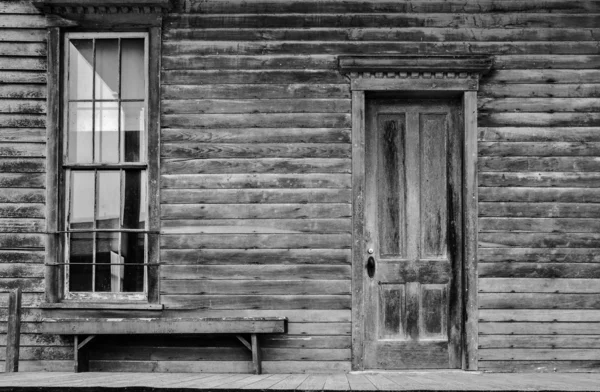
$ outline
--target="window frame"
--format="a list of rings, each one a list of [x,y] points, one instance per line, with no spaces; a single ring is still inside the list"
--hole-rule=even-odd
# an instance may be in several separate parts
[[[45,277],[46,281],[46,303],[71,307],[118,306],[130,304],[134,307],[159,303],[158,287],[159,249],[159,156],[160,106],[159,101],[161,28],[155,24],[146,28],[131,29],[125,28],[106,31],[97,28],[68,31],[61,27],[50,27],[48,33],[48,83],[47,147],[46,220],[47,224]],[[92,38],[144,38],[145,42],[144,56],[146,89],[145,102],[145,162],[141,164],[137,162],[129,165],[138,168],[143,164],[146,168],[146,196],[147,200],[145,265],[145,285],[143,293],[82,292],[68,293],[66,242],[67,193],[66,164],[67,106],[68,41],[79,37]],[[124,161],[111,166],[129,166]],[[98,168],[102,164],[93,164]]]

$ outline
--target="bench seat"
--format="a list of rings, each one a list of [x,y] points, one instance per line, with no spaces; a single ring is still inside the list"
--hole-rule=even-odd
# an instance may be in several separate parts
[[[55,319],[49,318],[43,319],[41,330],[42,334],[65,335],[75,335],[75,365],[73,369],[77,372],[89,370],[89,357],[85,347],[96,335],[126,335],[149,334],[234,334],[252,353],[255,374],[261,374],[261,360],[258,334],[277,333],[284,333],[286,328],[286,318],[262,317],[245,317],[241,318],[99,318]],[[251,342],[247,341],[241,334],[250,334]]]

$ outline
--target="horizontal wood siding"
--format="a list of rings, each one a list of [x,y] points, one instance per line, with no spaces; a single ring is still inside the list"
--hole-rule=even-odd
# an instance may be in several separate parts
[[[495,70],[483,81],[478,102],[479,116],[479,307],[479,367],[483,370],[516,372],[523,371],[599,371],[600,323],[600,267],[598,255],[600,228],[597,223],[600,215],[600,173],[599,82],[595,53],[575,53],[580,42],[571,45],[572,53],[549,49],[562,39],[549,39],[551,34],[539,39],[537,49],[546,46],[545,50],[538,51],[527,42],[513,42],[522,49],[520,53],[504,53],[496,57]],[[543,28],[538,31],[558,33],[563,27]],[[592,3],[576,1],[574,6]],[[590,16],[600,21],[597,13]],[[519,41],[529,39],[514,37]]]
[[[479,368],[494,371],[597,371],[600,358],[600,143],[600,2],[589,0],[478,0],[469,2],[454,0],[391,1],[173,0],[173,11],[164,17],[161,86],[161,190],[160,291],[164,317],[280,316],[289,318],[288,332],[263,338],[264,372],[339,372],[351,370],[351,94],[348,80],[337,71],[337,56],[357,54],[494,54],[494,69],[481,80],[478,102],[479,118]],[[89,310],[42,310],[44,283],[46,71],[45,18],[26,0],[0,1],[0,346],[5,343],[7,290],[19,286],[23,289],[22,370],[71,370],[73,340],[38,334],[43,315],[55,317],[156,317],[157,311]],[[190,338],[164,337],[150,339],[135,337],[101,338],[91,349],[92,370],[250,372],[250,353],[236,340],[222,336]]]
[[[72,341],[58,337],[43,336],[36,331],[42,316],[39,305],[44,299],[45,284],[44,279],[45,213],[46,131],[46,21],[36,8],[26,1],[3,1],[0,5],[0,361],[5,360],[8,291],[19,286],[23,292],[22,328],[19,370],[69,370],[73,351]]]
[[[600,310],[598,257],[600,189],[600,81],[598,43],[600,3],[588,1],[555,1],[529,2],[482,0],[468,3],[451,1],[371,2],[299,1],[180,1],[165,22],[163,50],[162,214],[163,242],[163,300],[170,307],[214,307],[226,309],[345,308],[349,307],[349,261],[329,258],[348,251],[351,207],[348,200],[350,157],[350,97],[347,80],[337,72],[337,56],[352,54],[433,54],[478,53],[495,55],[494,70],[483,78],[478,101],[480,213],[480,369],[501,371],[594,369],[600,331],[591,313]],[[281,366],[298,372],[297,360],[332,362],[343,360],[314,347],[297,348],[282,342],[291,355],[278,357]],[[525,319],[513,323],[509,316],[517,307]],[[309,289],[323,279],[329,280],[328,289]],[[559,321],[546,317],[563,312],[570,314]],[[577,343],[582,331],[587,331],[586,344]],[[587,320],[585,327],[574,323],[574,317]],[[322,330],[332,331],[332,324],[322,324]]]

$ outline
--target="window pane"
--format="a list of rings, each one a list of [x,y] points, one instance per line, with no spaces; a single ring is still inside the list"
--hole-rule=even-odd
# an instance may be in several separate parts
[[[71,229],[89,229],[93,227],[94,207],[94,171],[72,171],[70,185],[70,201],[68,222]]]
[[[78,39],[76,40],[71,40],[69,46],[69,100],[75,100],[92,99],[93,49],[93,41],[90,39]]]
[[[91,263],[93,263],[93,233],[70,233],[69,250],[70,250],[69,263],[85,263],[91,265],[81,265],[75,264],[69,266],[69,291],[76,292],[92,291],[92,267]]]
[[[97,245],[96,262],[98,265],[96,266],[95,287],[95,291],[102,292],[121,291],[119,287],[112,288],[111,267],[111,263],[116,264],[120,264],[119,245],[119,232],[97,232]]]
[[[120,196],[120,171],[98,171],[98,195],[97,216],[96,223],[98,229],[114,229],[119,228]]]
[[[143,152],[141,148],[144,144],[145,116],[145,106],[144,102],[123,102],[121,108],[121,117],[124,142],[124,162],[139,162],[144,160]]]
[[[88,102],[73,102],[69,104],[68,144],[68,162],[85,163],[92,162],[92,105]]]
[[[95,162],[101,163],[118,162],[119,154],[118,125],[118,102],[97,102],[95,114]]]
[[[144,292],[144,266],[142,265],[145,261],[145,234],[135,233],[121,233],[122,238],[121,243],[121,252],[125,265],[124,269],[123,292]]]
[[[146,183],[145,170],[144,172],[137,170],[126,170],[124,177],[124,197],[123,220],[123,227],[133,229],[141,229],[145,228],[145,212],[147,204],[145,199],[146,195],[145,189]]]
[[[121,81],[122,79],[121,96],[122,99],[145,99],[145,77],[144,52],[144,39],[123,39],[121,44],[122,48]]]
[[[96,54],[95,95],[96,99],[118,99],[118,39],[96,39]]]

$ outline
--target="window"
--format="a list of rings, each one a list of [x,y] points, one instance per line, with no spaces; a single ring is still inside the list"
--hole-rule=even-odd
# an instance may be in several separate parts
[[[60,230],[64,261],[64,300],[146,300],[148,296],[149,213],[148,188],[149,181],[148,106],[148,33],[66,33],[64,37],[63,84],[62,154],[60,168],[62,211]]]

